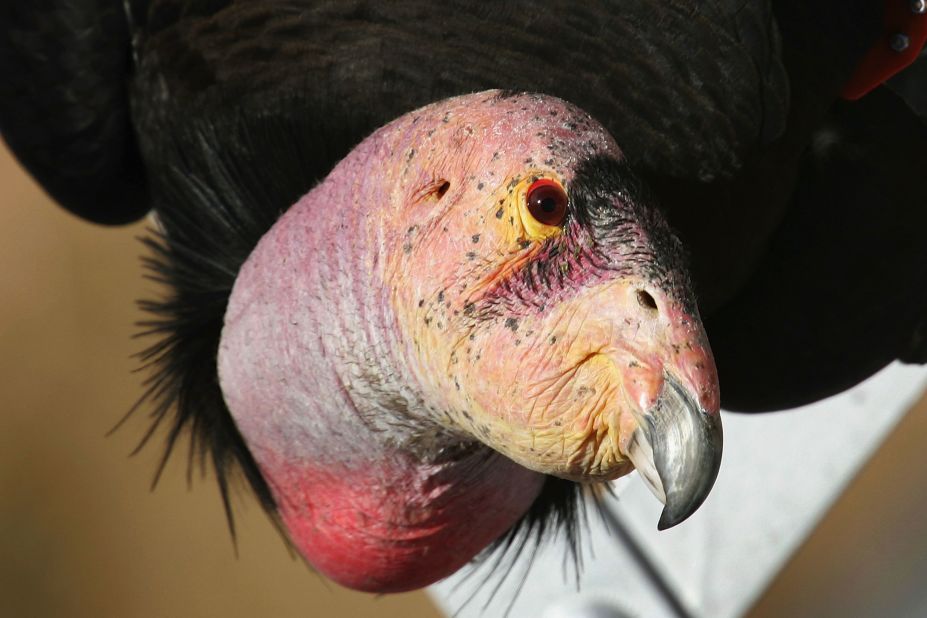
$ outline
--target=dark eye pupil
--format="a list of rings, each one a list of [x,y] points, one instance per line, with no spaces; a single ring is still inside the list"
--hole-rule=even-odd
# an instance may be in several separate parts
[[[556,210],[557,206],[556,200],[552,197],[546,197],[541,199],[540,205],[542,210],[546,213],[552,213]]]

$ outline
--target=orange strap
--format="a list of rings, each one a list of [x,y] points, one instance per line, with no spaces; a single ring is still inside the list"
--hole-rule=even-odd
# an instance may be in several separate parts
[[[877,41],[866,54],[841,92],[842,99],[857,100],[915,61],[927,41],[927,0],[885,0],[885,8],[882,31]]]

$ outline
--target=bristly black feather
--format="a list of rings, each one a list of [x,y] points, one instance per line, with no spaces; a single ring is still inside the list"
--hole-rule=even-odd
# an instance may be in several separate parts
[[[234,521],[229,498],[229,473],[237,464],[264,508],[272,513],[275,507],[272,494],[226,408],[218,382],[216,358],[225,305],[231,288],[225,287],[226,281],[234,281],[234,273],[230,274],[218,265],[203,264],[209,272],[197,274],[187,269],[199,258],[194,250],[172,242],[164,233],[155,232],[153,236],[142,240],[152,254],[145,261],[151,278],[168,286],[170,291],[163,299],[141,301],[139,305],[153,317],[138,324],[144,329],[139,336],[155,336],[159,339],[138,355],[150,373],[145,383],[147,388],[133,411],[143,404],[151,404],[152,424],[136,450],[140,449],[160,426],[166,424],[168,432],[164,452],[155,477],[156,483],[181,434],[187,429],[190,433],[188,476],[191,472],[196,458],[202,465],[209,459],[214,468],[230,528],[234,537]]]
[[[265,509],[272,515],[276,512],[273,495],[236,426],[222,396],[217,373],[217,355],[225,311],[238,271],[260,238],[268,231],[281,212],[309,187],[305,175],[295,186],[281,178],[270,178],[271,187],[244,167],[253,162],[239,154],[267,151],[244,141],[254,132],[266,140],[287,133],[261,127],[259,122],[238,124],[236,129],[220,122],[206,120],[184,126],[171,139],[159,141],[159,152],[148,157],[148,166],[155,171],[154,196],[159,228],[143,241],[151,254],[144,260],[151,279],[165,285],[167,295],[157,300],[144,300],[139,305],[152,316],[139,324],[144,328],[139,335],[158,339],[139,355],[150,374],[145,392],[133,411],[152,404],[152,426],[139,445],[141,449],[158,427],[166,426],[167,436],[162,469],[183,432],[190,432],[190,470],[195,460],[212,462],[233,535],[234,527],[229,497],[231,473],[239,469]],[[293,156],[295,166],[302,158]]]
[[[140,322],[141,336],[158,338],[138,356],[151,375],[145,380],[146,390],[132,412],[147,404],[151,405],[152,425],[137,448],[143,447],[159,427],[167,425],[166,445],[155,479],[156,483],[181,434],[190,431],[189,475],[197,458],[202,465],[209,459],[214,467],[230,528],[234,537],[234,522],[229,499],[229,475],[238,466],[264,508],[272,513],[275,508],[273,496],[226,407],[218,381],[216,358],[226,305],[241,261],[231,252],[210,254],[211,245],[200,236],[210,235],[209,227],[197,227],[182,234],[172,235],[168,230],[175,228],[161,216],[164,231],[156,231],[142,241],[151,253],[144,261],[149,278],[165,285],[168,291],[162,299],[140,301],[139,306],[152,316]]]
[[[523,588],[541,546],[560,538],[565,539],[566,549],[563,558],[565,576],[572,568],[575,585],[578,589],[583,566],[581,534],[588,524],[588,506],[592,506],[601,517],[604,495],[612,495],[612,487],[607,483],[583,484],[547,475],[539,495],[528,511],[516,524],[484,550],[472,563],[469,570],[454,588],[455,592],[472,577],[481,576],[478,589],[488,585],[495,579],[481,611],[488,609],[507,580],[513,576],[520,578],[507,602],[504,616],[508,615]],[[462,611],[475,598],[471,595],[457,608]],[[516,567],[525,555],[520,571],[516,574]]]

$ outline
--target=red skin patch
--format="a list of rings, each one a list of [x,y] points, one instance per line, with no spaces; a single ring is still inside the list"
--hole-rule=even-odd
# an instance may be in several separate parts
[[[381,593],[401,592],[421,588],[457,571],[519,518],[537,496],[544,478],[496,454],[479,462],[425,467],[410,457],[397,453],[394,459],[375,468],[362,466],[352,470],[305,465],[301,468],[277,461],[269,477],[294,479],[285,496],[277,495],[281,516],[296,547],[315,568],[338,583],[357,590]],[[493,476],[500,482],[486,482]]]

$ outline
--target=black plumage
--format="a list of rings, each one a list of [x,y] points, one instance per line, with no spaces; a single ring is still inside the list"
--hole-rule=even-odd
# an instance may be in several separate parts
[[[925,187],[915,171],[925,166],[923,121],[883,89],[858,104],[836,103],[839,89],[878,34],[880,3],[779,1],[651,2],[352,2],[192,0],[46,0],[5,4],[0,11],[0,67],[8,85],[0,99],[0,128],[11,149],[54,198],[78,216],[106,224],[131,221],[154,209],[161,231],[149,242],[152,274],[169,285],[169,297],[142,304],[153,316],[144,328],[158,339],[142,356],[154,369],[145,399],[155,402],[155,423],[168,425],[168,453],[183,430],[192,429],[194,451],[213,461],[225,496],[228,472],[237,464],[270,512],[274,500],[222,401],[214,360],[226,303],[240,265],[278,216],[372,130],[413,108],[454,95],[491,88],[545,92],[570,100],[606,125],[658,199],[689,250],[701,306],[720,370],[724,404],[745,410],[767,410],[809,402],[852,385],[896,358],[923,362],[927,353],[927,246],[911,232],[922,224]],[[551,477],[535,506],[498,546],[511,547],[561,526],[576,534],[578,486]],[[852,249],[880,258],[846,260]]]

